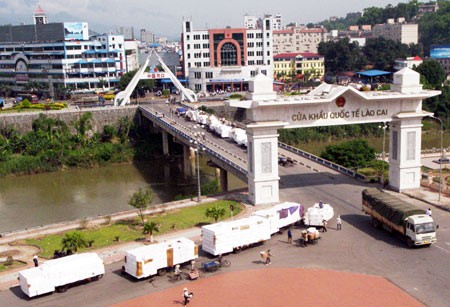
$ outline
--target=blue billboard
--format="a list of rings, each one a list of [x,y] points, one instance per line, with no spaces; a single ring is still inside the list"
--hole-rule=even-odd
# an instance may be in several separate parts
[[[430,49],[430,57],[433,58],[450,58],[450,45],[432,45]]]

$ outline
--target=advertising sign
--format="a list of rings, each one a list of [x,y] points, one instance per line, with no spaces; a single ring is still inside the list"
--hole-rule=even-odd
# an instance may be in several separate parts
[[[433,58],[450,58],[450,45],[432,45],[430,49],[430,57]]]
[[[65,41],[66,40],[89,40],[88,25],[86,22],[64,22]]]

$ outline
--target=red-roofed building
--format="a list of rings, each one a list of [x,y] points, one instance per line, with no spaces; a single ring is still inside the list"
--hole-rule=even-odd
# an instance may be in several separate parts
[[[42,8],[41,8],[39,4],[38,7],[34,13],[34,24],[47,24],[48,22],[48,20],[46,14]]]
[[[325,72],[324,57],[316,53],[281,53],[283,54],[274,55],[274,78],[280,80],[292,79],[294,77],[300,78],[306,81],[312,79],[323,79]]]
[[[274,54],[289,53],[300,53],[309,52],[313,53],[317,52],[319,43],[327,41],[327,30],[323,28],[290,27],[290,28],[282,30],[273,30],[273,48]]]
[[[417,56],[413,57],[408,57],[405,59],[399,59],[395,60],[394,70],[400,70],[406,67],[412,69],[418,66],[423,63],[423,59],[421,57]]]

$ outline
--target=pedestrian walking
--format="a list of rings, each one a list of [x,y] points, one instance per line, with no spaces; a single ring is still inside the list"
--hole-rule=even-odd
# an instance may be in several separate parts
[[[327,221],[325,220],[323,220],[322,232],[327,232]]]
[[[337,226],[337,230],[341,230],[342,222],[340,215],[338,215],[336,221]]]
[[[184,300],[183,305],[186,306],[190,301],[190,300],[193,296],[193,292],[189,292],[187,288],[184,288],[183,291],[183,296]]]
[[[265,265],[267,265],[271,264],[271,257],[272,257],[270,249],[269,248],[266,252],[266,258]]]
[[[288,229],[287,235],[288,239],[288,243],[291,244],[292,244],[292,233],[290,229]]]
[[[38,258],[37,255],[34,255],[33,260],[35,267],[38,267],[39,266],[38,262]]]
[[[427,208],[426,210],[426,214],[431,217],[432,215],[432,213],[431,208]]]

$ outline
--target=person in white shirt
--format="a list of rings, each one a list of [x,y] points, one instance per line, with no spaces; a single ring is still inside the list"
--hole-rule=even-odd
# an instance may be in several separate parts
[[[427,208],[426,213],[428,216],[432,216],[432,213],[431,208]]]

